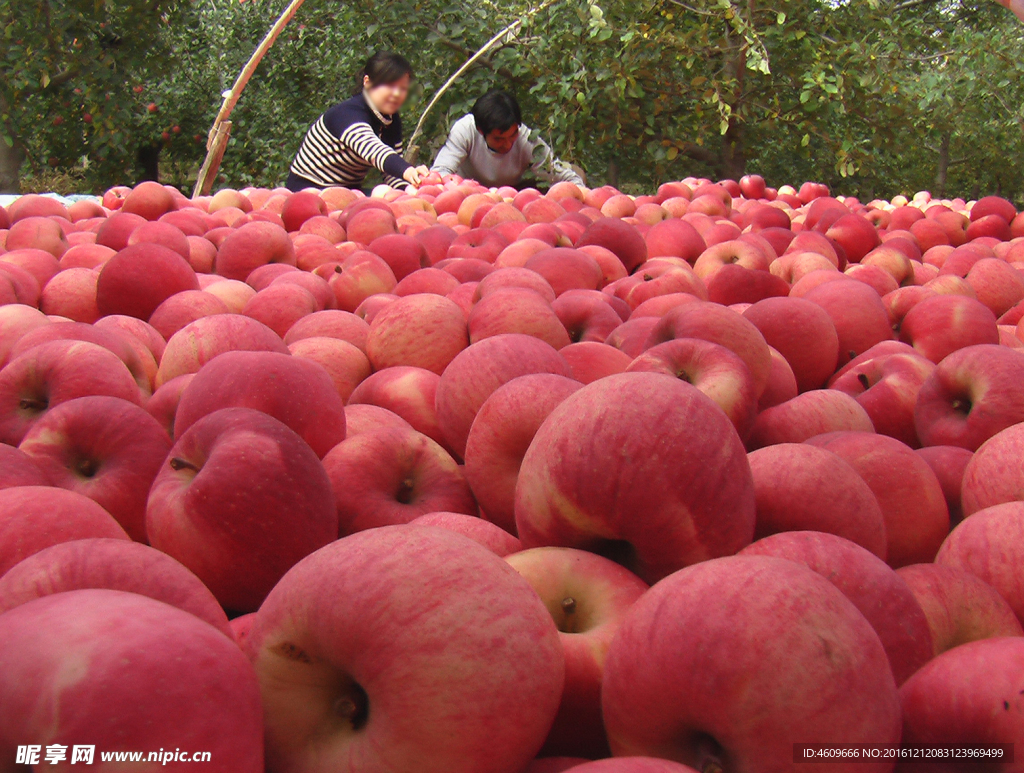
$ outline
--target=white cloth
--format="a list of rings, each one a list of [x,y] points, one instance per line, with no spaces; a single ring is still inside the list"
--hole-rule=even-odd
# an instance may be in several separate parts
[[[456,174],[464,178],[473,179],[489,187],[516,186],[527,171],[532,171],[539,179],[551,182],[567,181],[582,185],[583,181],[571,167],[555,157],[550,147],[528,127],[521,125],[517,141],[510,152],[502,155],[490,150],[483,135],[477,130],[474,115],[468,114],[453,125],[446,143],[435,159],[432,170],[442,174]]]

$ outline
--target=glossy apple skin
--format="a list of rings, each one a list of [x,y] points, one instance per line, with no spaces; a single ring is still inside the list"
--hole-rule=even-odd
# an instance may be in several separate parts
[[[783,443],[771,446],[749,453],[748,459],[753,477],[757,507],[755,538],[759,540],[778,533],[813,531],[826,533],[847,539],[867,550],[884,561],[887,550],[886,531],[883,513],[873,492],[853,467],[834,453],[808,445]]]
[[[440,376],[426,369],[409,366],[395,366],[380,370],[364,379],[354,390],[348,400],[348,405],[369,404],[388,409],[405,419],[416,429],[450,451],[438,421],[436,409],[436,394]]]
[[[212,594],[197,577],[170,556],[140,543],[117,539],[94,538],[75,540],[55,545],[26,558],[0,578],[0,613],[43,596],[74,590],[97,588],[141,594],[186,611],[207,622],[233,639],[226,615]]]
[[[344,405],[327,371],[317,363],[302,358],[275,352],[231,351],[220,355],[202,367],[183,392],[175,416],[175,440],[179,439],[200,419],[220,409],[238,407],[253,409],[279,420],[295,432],[322,458],[346,437]]]
[[[920,444],[915,423],[915,410],[921,388],[935,370],[935,365],[923,357],[910,354],[888,354],[862,361],[831,381],[830,388],[845,392],[856,399],[865,410],[872,422],[877,433],[893,437],[913,448],[918,448]]]
[[[744,312],[743,316],[754,324],[762,334],[769,345],[780,352],[794,370],[800,392],[822,387],[834,372],[839,358],[839,340],[833,322],[821,307],[807,300],[798,298],[767,298],[756,303]]]
[[[107,538],[128,541],[129,536],[110,514],[92,500],[78,493],[48,486],[22,486],[0,490],[0,576],[24,559],[48,547],[65,542],[90,538]]]
[[[68,401],[55,407],[36,423],[20,444],[20,449],[36,462],[52,484],[87,496],[113,515],[134,540],[146,542],[145,513],[149,490],[171,447],[171,440],[159,422],[138,405],[115,397],[91,396]]]
[[[518,539],[496,525],[480,517],[460,513],[442,512],[434,512],[416,518],[409,524],[424,526],[432,526],[449,530],[466,537],[484,546],[500,557],[505,557],[521,551],[522,547]]]
[[[1021,386],[1024,375],[1024,353],[1003,346],[987,344],[965,347],[952,353],[942,360],[920,390],[915,410],[915,424],[923,445],[955,445],[974,451],[991,437],[1010,426],[1024,421],[1024,397]]]
[[[180,749],[210,751],[210,760],[202,766],[218,773],[262,773],[264,765],[261,701],[254,669],[232,639],[194,615],[138,594],[106,589],[86,589],[54,594],[21,605],[0,616],[0,646],[5,654],[0,684],[0,702],[6,707],[0,720],[0,754],[13,761],[16,747],[27,739],[42,745],[59,744],[67,746],[69,760],[72,745],[95,745],[98,765],[99,751],[170,750]],[[77,664],[73,679],[68,676],[68,663]]]
[[[431,294],[416,294],[397,299],[376,315],[371,323],[366,346],[367,356],[376,370],[399,365],[421,367],[440,375],[455,356],[470,344],[466,319],[460,307],[449,299]]]
[[[1024,471],[1020,469],[1019,461],[1024,451],[1024,425],[1019,424],[1010,427],[997,434],[984,443],[973,456],[965,469],[961,489],[961,505],[965,517],[980,510],[1002,503],[1024,500]]]
[[[754,493],[750,472],[740,438],[724,413],[697,389],[669,376],[653,373],[625,373],[600,380],[574,393],[558,406],[539,429],[524,458],[517,487],[515,509],[517,529],[524,547],[557,546],[587,549],[613,557],[650,583],[681,567],[716,556],[732,554],[750,542],[754,527]]]
[[[995,315],[977,300],[958,295],[939,295],[916,304],[906,315],[900,327],[900,340],[910,344],[929,360],[938,364],[948,355],[964,347],[985,344],[998,344],[999,340]]]
[[[848,540],[829,534],[807,531],[778,534],[759,540],[743,550],[739,555],[761,555],[782,558],[802,564],[829,580],[855,605],[873,627],[885,649],[897,685],[902,684],[933,656],[933,642],[927,617],[907,583],[881,559]]]
[[[903,743],[911,745],[1018,744],[1024,732],[1024,702],[1020,699],[1024,686],[1024,637],[990,638],[956,647],[936,657],[901,687],[900,694],[903,711]],[[1019,770],[1019,761],[1012,764],[986,764],[984,768],[1002,772]],[[907,764],[898,769],[908,771],[922,766]]]
[[[741,439],[745,439],[751,431],[757,412],[757,388],[749,369],[742,359],[724,346],[698,339],[686,338],[672,340],[650,348],[631,362],[625,372],[655,372],[672,376],[692,385],[715,402],[730,419]]]
[[[910,588],[925,614],[931,633],[935,656],[967,642],[993,637],[1024,636],[1024,630],[1010,606],[995,589],[971,573],[948,565],[930,563],[905,566],[896,571]]]
[[[137,404],[142,403],[142,394],[131,373],[117,355],[98,345],[84,341],[57,340],[37,345],[21,354],[0,371],[0,442],[18,445],[37,420],[56,405],[78,397],[104,395],[121,398]]]
[[[516,377],[536,373],[552,373],[571,378],[569,366],[553,347],[534,337],[522,334],[505,334],[484,339],[460,353],[445,370],[437,387],[435,402],[439,422],[450,447],[461,459],[465,456],[467,439],[475,416],[486,399],[500,386]]]
[[[469,539],[438,528],[405,525],[362,532],[330,544],[296,565],[277,585],[257,614],[245,644],[262,684],[269,769],[353,772],[371,770],[414,770],[433,773],[470,769],[484,773],[519,773],[537,753],[557,711],[564,682],[564,656],[552,618],[528,583],[500,558]]]
[[[945,497],[950,515],[951,527],[955,527],[963,519],[962,498],[963,481],[967,467],[973,457],[972,452],[955,446],[933,446],[919,449],[915,452],[928,463],[939,481]]]
[[[517,533],[515,519],[515,489],[523,459],[537,431],[550,414],[562,401],[582,387],[579,382],[556,374],[531,374],[513,379],[495,390],[482,405],[474,420],[467,440],[465,474],[485,518],[513,535]]]
[[[886,654],[874,630],[860,612],[832,583],[804,566],[782,559],[759,556],[738,556],[711,560],[683,569],[652,588],[629,612],[609,650],[602,696],[606,726],[613,753],[619,756],[648,754],[678,761],[703,771],[714,763],[727,770],[776,771],[792,769],[793,744],[812,736],[819,743],[899,743],[900,711],[898,694]],[[849,763],[850,770],[891,771],[891,763]],[[833,764],[807,764],[808,770],[831,771]]]
[[[762,411],[757,417],[747,442],[748,449],[754,450],[781,443],[799,443],[824,433],[844,431],[874,432],[874,427],[865,409],[852,397],[838,390],[824,389],[805,392],[785,402]]]
[[[559,711],[541,753],[546,756],[578,756],[591,759],[610,755],[601,712],[601,687],[605,659],[611,642],[628,610],[648,589],[647,584],[618,564],[594,554],[569,548],[546,547],[527,550],[506,557],[506,561],[528,581],[543,601],[559,630],[566,661],[565,686]]]
[[[404,524],[426,513],[445,511],[477,515],[477,505],[462,469],[446,451],[428,437],[411,429],[397,428],[379,428],[358,435],[339,444],[322,461],[333,490],[340,535],[345,535],[386,525]]]
[[[1019,621],[1024,622],[1024,581],[1019,570],[1021,556],[1024,551],[1024,502],[1009,502],[984,509],[972,514],[953,530],[942,545],[935,559],[937,564],[963,570],[975,575],[995,589],[1007,602],[1014,611]]]
[[[255,610],[281,576],[300,559],[338,537],[338,522],[330,482],[317,456],[301,438],[278,420],[248,408],[225,408],[198,420],[174,445],[153,484],[147,506],[146,525],[151,545],[177,559],[204,581],[225,608],[241,613]]]

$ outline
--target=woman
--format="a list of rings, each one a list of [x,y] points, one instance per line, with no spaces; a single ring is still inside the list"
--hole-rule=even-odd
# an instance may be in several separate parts
[[[382,172],[386,183],[394,187],[403,187],[407,184],[416,185],[430,172],[425,166],[414,167],[402,158],[402,124],[398,112],[407,98],[412,76],[411,64],[400,55],[380,51],[368,60],[362,72],[360,90],[355,96],[327,110],[309,129],[291,166],[286,186],[292,192],[311,187],[322,188],[333,186],[360,188],[371,166]]]

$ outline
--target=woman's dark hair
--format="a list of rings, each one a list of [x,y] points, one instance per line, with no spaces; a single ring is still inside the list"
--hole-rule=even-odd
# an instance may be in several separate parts
[[[485,137],[495,130],[503,132],[522,123],[520,106],[512,95],[504,91],[498,90],[492,90],[480,97],[472,108],[472,112],[477,128]]]
[[[382,51],[376,53],[368,59],[358,77],[358,88],[356,93],[361,93],[363,89],[364,77],[368,77],[372,86],[394,83],[407,75],[413,78],[413,70],[411,65],[403,56],[390,52]]]

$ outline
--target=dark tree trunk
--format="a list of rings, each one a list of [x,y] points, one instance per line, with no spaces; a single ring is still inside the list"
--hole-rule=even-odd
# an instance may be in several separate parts
[[[147,181],[154,181],[159,182],[159,157],[162,147],[158,142],[153,144],[140,146],[137,153],[138,173],[136,183]]]
[[[10,147],[0,138],[0,193],[20,194],[20,168],[25,159],[24,151],[16,141],[13,147]]]
[[[743,124],[736,120],[730,120],[727,131],[723,138],[719,175],[724,179],[740,180],[746,173],[745,169],[746,161],[744,141],[745,132]]]
[[[607,183],[613,187],[618,187],[619,183],[620,171],[617,161],[613,159],[608,163]]]
[[[949,155],[951,135],[948,131],[947,133],[943,134],[939,149],[937,167],[935,182],[936,191],[940,197],[944,197],[945,195],[948,178],[949,160],[950,161]]]

